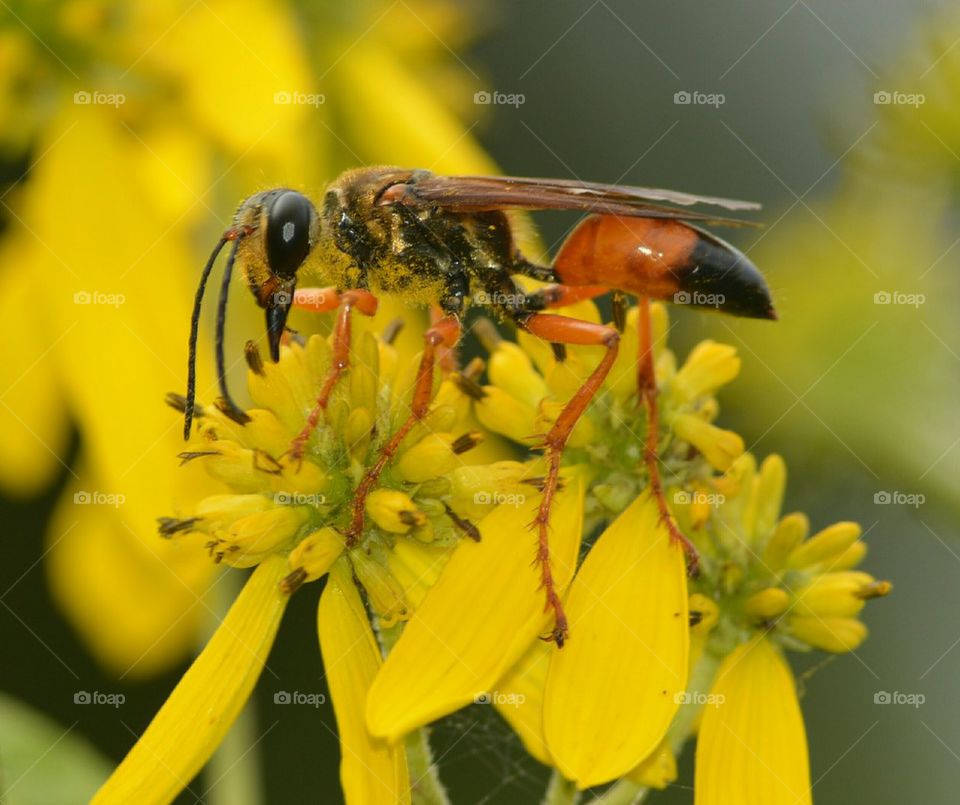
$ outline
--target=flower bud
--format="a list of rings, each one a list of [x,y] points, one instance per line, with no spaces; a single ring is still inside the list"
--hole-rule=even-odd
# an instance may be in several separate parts
[[[235,567],[249,567],[259,563],[264,557],[286,547],[307,520],[309,515],[305,507],[275,507],[237,519],[227,528],[222,537],[211,542],[208,546],[216,562],[223,561]]]
[[[388,568],[361,549],[349,552],[350,560],[357,578],[366,591],[371,607],[378,615],[384,627],[394,626],[399,620],[404,620],[410,615],[401,584],[392,575]]]
[[[672,381],[671,390],[676,398],[683,403],[688,403],[713,392],[735,379],[739,372],[741,363],[735,347],[705,339],[694,347]]]
[[[745,603],[745,612],[749,617],[762,621],[771,620],[783,614],[790,606],[790,597],[786,591],[778,587],[769,587],[751,596]]]
[[[463,452],[482,441],[482,433],[472,432],[459,439],[448,433],[436,433],[427,435],[404,452],[395,463],[394,470],[397,475],[404,480],[419,483],[438,476],[443,476],[462,463],[458,456],[458,452]]]
[[[792,513],[781,519],[774,532],[767,542],[762,559],[763,566],[773,573],[779,572],[786,564],[788,557],[804,540],[809,530],[808,518],[803,513]]]
[[[200,520],[197,529],[214,536],[222,536],[222,532],[238,519],[272,508],[272,502],[270,498],[260,494],[222,494],[207,497],[200,501],[196,507],[195,514]]]
[[[867,636],[867,627],[857,619],[849,617],[826,616],[828,617],[789,617],[790,631],[794,637],[812,646],[829,652],[842,653],[855,650]]]
[[[697,448],[711,465],[722,471],[728,470],[737,458],[743,454],[745,448],[742,438],[733,431],[725,430],[706,422],[697,416],[689,414],[679,414],[674,417],[671,424],[677,436]]]
[[[851,617],[859,613],[874,588],[875,580],[867,573],[856,571],[844,571],[840,572],[829,572],[816,577],[807,585],[798,591],[793,611],[798,616],[840,616]]]
[[[860,526],[853,522],[839,522],[825,528],[797,547],[790,555],[787,563],[790,568],[802,568],[824,563],[828,564],[845,551],[858,540],[861,532]]]
[[[426,517],[417,507],[413,500],[406,494],[398,490],[381,488],[373,491],[367,496],[365,507],[368,515],[379,527],[390,533],[405,534],[414,526],[422,526],[426,521]]]
[[[535,410],[541,401],[551,395],[544,380],[534,367],[530,359],[519,345],[508,341],[500,340],[489,358],[487,365],[488,375],[492,384],[502,389],[511,396]]]
[[[699,634],[708,634],[716,625],[719,619],[719,607],[714,600],[700,593],[695,593],[689,596],[689,609],[691,620],[691,632]]]
[[[371,410],[365,407],[353,409],[349,414],[344,432],[344,441],[350,455],[354,460],[361,461],[366,456],[373,434],[375,423]]]
[[[477,417],[484,426],[517,442],[528,444],[537,441],[537,409],[523,403],[496,386],[484,386],[484,398],[475,402],[475,409]]]
[[[344,548],[344,538],[331,527],[326,527],[313,532],[299,542],[289,554],[288,561],[291,572],[283,581],[284,592],[291,593],[304,582],[314,581],[325,575],[334,562],[341,554]]]

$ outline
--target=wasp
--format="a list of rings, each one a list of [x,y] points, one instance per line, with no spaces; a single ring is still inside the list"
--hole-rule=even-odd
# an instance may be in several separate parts
[[[291,455],[301,456],[349,359],[351,312],[375,313],[377,295],[390,295],[411,306],[431,306],[435,314],[425,340],[408,417],[382,448],[354,491],[346,545],[356,545],[363,531],[365,499],[412,427],[428,413],[437,357],[458,345],[464,313],[478,305],[553,345],[560,359],[565,345],[593,345],[605,349],[602,359],[562,410],[542,442],[547,470],[534,527],[537,533],[537,555],[547,607],[555,616],[551,638],[562,647],[568,627],[551,571],[548,528],[551,506],[558,488],[561,455],[571,431],[603,383],[617,357],[627,296],[639,299],[638,395],[649,412],[644,461],[662,520],[674,541],[686,551],[689,572],[697,572],[697,552],[673,520],[665,500],[657,459],[658,418],[649,305],[651,299],[682,302],[743,317],[777,319],[769,290],[761,273],[742,252],[701,227],[745,222],[691,207],[706,205],[739,212],[760,209],[758,204],[657,189],[552,179],[436,175],[426,170],[372,166],[345,172],[327,187],[317,205],[297,190],[280,188],[257,193],[242,203],[201,273],[191,323],[184,437],[189,437],[195,402],[197,327],[206,284],[219,253],[230,243],[217,314],[216,352],[222,410],[242,422],[245,416],[227,392],[223,339],[227,292],[234,264],[239,261],[258,305],[264,310],[270,357],[277,362],[289,312],[294,304],[314,310],[338,310],[333,337],[333,362],[304,428],[291,445]],[[514,210],[573,210],[586,214],[560,246],[549,266],[529,261],[517,247],[508,213]],[[615,325],[596,324],[549,312],[555,308],[612,292]],[[297,289],[301,276],[319,279],[326,288]],[[527,293],[516,278],[527,277],[545,284]]]

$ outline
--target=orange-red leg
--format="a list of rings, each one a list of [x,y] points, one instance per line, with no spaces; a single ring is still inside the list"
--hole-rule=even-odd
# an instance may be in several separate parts
[[[540,566],[542,586],[546,595],[546,608],[554,610],[555,622],[551,637],[560,648],[564,645],[568,630],[568,624],[553,577],[550,561],[549,536],[548,530],[551,506],[558,486],[560,465],[563,449],[578,420],[601,387],[617,357],[620,336],[614,328],[558,315],[534,313],[522,320],[521,325],[527,331],[553,343],[605,346],[606,350],[604,357],[591,374],[568,402],[547,434],[544,443],[547,468],[540,505],[532,526],[537,527],[538,537],[537,561]]]
[[[413,427],[427,415],[431,401],[434,371],[440,349],[454,347],[460,339],[461,331],[459,321],[450,315],[435,322],[424,334],[424,348],[414,385],[410,414],[382,448],[375,464],[369,468],[356,487],[351,507],[352,511],[351,521],[344,537],[347,548],[355,546],[362,536],[365,517],[365,506],[366,498],[377,482],[386,466],[396,454],[403,440]]]
[[[292,441],[289,453],[296,461],[301,458],[310,438],[329,402],[330,397],[337,382],[349,365],[349,356],[351,344],[351,312],[355,308],[366,315],[375,315],[377,307],[376,297],[364,290],[351,290],[341,293],[332,288],[308,288],[295,291],[293,304],[297,307],[315,312],[321,312],[338,309],[338,317],[335,325],[331,365],[316,401],[302,430]]]
[[[437,348],[437,361],[444,373],[456,371],[459,367],[457,351],[457,344],[455,343],[451,346],[446,346],[442,344]],[[430,309],[430,320],[431,326],[435,325],[443,319],[446,315],[438,305],[433,305]]]
[[[667,505],[659,470],[658,444],[659,430],[659,417],[652,336],[649,298],[641,296],[639,303],[638,392],[647,409],[647,434],[644,454],[651,492],[658,508],[661,521],[667,529],[673,542],[680,545],[686,553],[688,574],[695,577],[699,571],[699,555],[694,545],[680,530]]]

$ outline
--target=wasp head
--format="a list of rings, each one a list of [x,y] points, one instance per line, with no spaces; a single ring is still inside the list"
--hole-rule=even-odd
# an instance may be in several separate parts
[[[234,230],[240,234],[247,233],[239,248],[239,256],[246,270],[247,281],[259,305],[265,309],[267,333],[270,353],[273,362],[279,360],[279,349],[287,318],[293,299],[298,270],[316,243],[320,225],[319,217],[313,203],[301,193],[286,189],[276,189],[255,194],[240,205],[234,220]]]
[[[193,418],[196,387],[196,352],[201,304],[207,281],[217,258],[227,243],[232,243],[223,278],[217,312],[216,345],[218,380],[226,411],[239,421],[245,416],[229,395],[226,383],[226,369],[224,357],[224,336],[227,298],[234,263],[238,258],[245,271],[248,283],[258,303],[266,312],[267,335],[272,361],[279,361],[280,343],[293,300],[298,270],[316,243],[320,228],[319,216],[313,204],[301,193],[287,189],[276,189],[255,194],[242,203],[235,214],[232,226],[222,235],[202,272],[194,303],[189,343],[188,384],[185,412],[184,437],[188,439]]]

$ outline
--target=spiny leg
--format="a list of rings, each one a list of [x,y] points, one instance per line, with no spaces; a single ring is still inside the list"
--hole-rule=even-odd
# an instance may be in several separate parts
[[[667,505],[659,470],[658,442],[659,432],[659,413],[657,399],[658,392],[655,371],[649,297],[640,297],[639,304],[638,392],[647,410],[647,428],[644,459],[647,468],[651,493],[657,505],[661,522],[665,525],[672,540],[681,546],[686,555],[688,575],[695,577],[699,572],[699,557],[696,547],[680,530]]]
[[[424,334],[424,348],[414,385],[411,406],[411,412],[382,448],[376,462],[367,470],[354,491],[351,521],[345,535],[345,543],[348,548],[357,544],[362,535],[365,517],[365,504],[367,497],[379,479],[388,462],[395,456],[403,440],[413,427],[427,415],[432,397],[433,377],[439,350],[443,348],[452,348],[459,340],[461,331],[458,319],[452,316],[447,316],[435,322]]]
[[[341,293],[332,288],[309,288],[296,290],[293,305],[315,312],[321,312],[338,309],[338,314],[335,326],[331,364],[316,401],[306,420],[304,427],[291,443],[289,454],[296,462],[301,459],[310,438],[329,402],[331,394],[343,372],[348,368],[351,343],[351,314],[354,307],[366,315],[374,315],[377,308],[376,297],[364,290],[351,290]]]
[[[559,647],[563,647],[568,631],[568,625],[550,565],[549,535],[548,531],[551,506],[558,487],[560,465],[563,449],[578,420],[599,390],[615,362],[618,353],[620,336],[614,328],[554,314],[533,313],[517,321],[528,332],[553,343],[604,346],[606,351],[601,361],[565,406],[544,439],[547,468],[539,509],[532,525],[537,528],[538,536],[537,562],[540,566],[542,586],[546,595],[546,608],[554,610],[555,622],[551,637]]]
[[[437,350],[437,361],[444,373],[456,371],[459,367],[457,351],[457,344],[455,343],[451,346],[440,345]],[[430,321],[431,327],[436,325],[447,315],[439,305],[435,305],[430,307]]]

